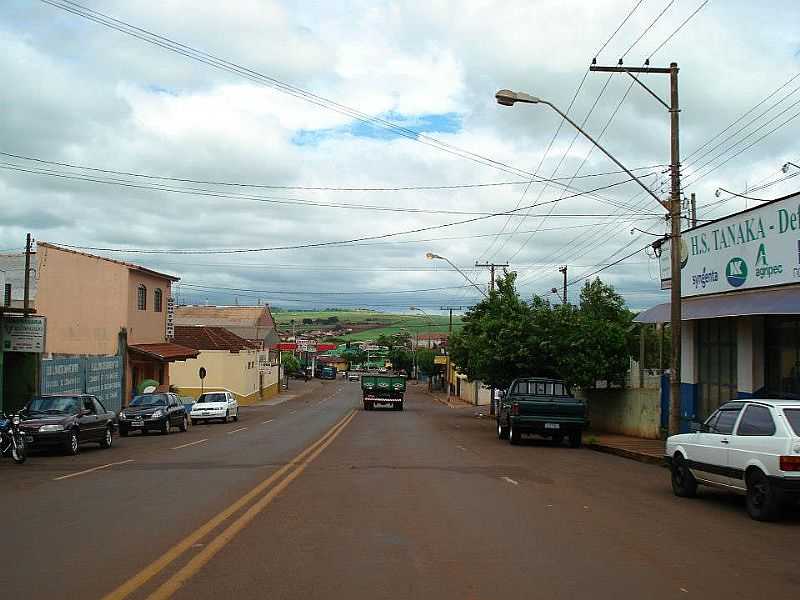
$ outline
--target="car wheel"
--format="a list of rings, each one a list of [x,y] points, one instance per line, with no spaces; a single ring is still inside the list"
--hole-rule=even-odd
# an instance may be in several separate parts
[[[582,443],[582,431],[578,431],[569,434],[569,446],[572,448],[579,448]]]
[[[171,426],[169,418],[170,417],[166,417],[163,423],[162,423],[160,431],[162,435],[168,435],[170,432],[170,428]]]
[[[513,427],[513,422],[509,421],[508,433],[508,437],[510,444],[514,445],[518,445],[521,440],[521,435],[518,429]]]
[[[189,427],[189,423],[188,418],[184,415],[182,418],[181,424],[179,428],[181,432],[187,432]]]
[[[228,423],[230,415],[228,410],[227,409],[225,415],[222,419],[223,424],[224,423]]]
[[[236,422],[238,422],[239,418],[238,411],[238,407],[237,407],[233,417],[233,421]]]
[[[757,469],[753,469],[746,477],[747,488],[746,503],[746,508],[750,517],[759,521],[769,521],[774,520],[779,516],[780,508],[780,500],[777,492],[763,472]]]
[[[198,420],[196,419],[191,419],[191,424],[192,426],[196,426],[198,422]]]
[[[103,439],[100,443],[100,447],[104,449],[110,448],[113,442],[113,428],[110,424],[106,429],[105,434]]]
[[[671,470],[671,479],[674,496],[690,498],[696,496],[698,484],[695,478],[691,472],[686,461],[681,454],[677,453],[673,459]]]
[[[508,439],[508,435],[509,435],[507,427],[503,427],[499,419],[497,419],[497,433],[498,439],[503,440]]]
[[[129,431],[127,427],[121,427],[120,426],[119,431],[120,436],[124,437],[128,437],[129,433]]]
[[[67,441],[65,447],[65,452],[69,455],[76,455],[79,450],[79,433],[75,430],[71,430]]]

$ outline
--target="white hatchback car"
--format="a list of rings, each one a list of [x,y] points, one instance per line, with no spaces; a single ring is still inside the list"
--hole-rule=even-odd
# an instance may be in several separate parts
[[[235,397],[231,392],[225,391],[215,391],[203,393],[192,406],[190,414],[192,425],[196,424],[200,421],[208,421],[214,419],[220,419],[224,422],[228,422],[228,420],[238,421],[238,414],[239,410],[238,403]]]
[[[719,487],[746,494],[746,507],[749,515],[755,520],[772,520],[778,517],[783,504],[800,499],[800,400],[762,400],[736,400],[724,404],[702,424],[693,424],[693,432],[669,437],[666,444],[666,458],[671,467],[673,492],[679,497],[695,496],[698,484]]]

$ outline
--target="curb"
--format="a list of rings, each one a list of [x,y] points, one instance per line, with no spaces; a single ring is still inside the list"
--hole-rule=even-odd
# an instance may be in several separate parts
[[[667,467],[666,461],[661,457],[654,456],[620,448],[596,443],[584,443],[584,446],[589,449],[614,455],[644,463]]]

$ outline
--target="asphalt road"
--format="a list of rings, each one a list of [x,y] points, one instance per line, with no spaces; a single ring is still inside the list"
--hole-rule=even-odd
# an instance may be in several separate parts
[[[110,451],[86,447],[77,458],[38,454],[21,466],[0,462],[0,589],[5,595],[22,598],[325,598],[369,599],[386,598],[488,599],[503,598],[722,598],[791,597],[800,584],[796,555],[800,542],[800,515],[795,513],[777,524],[755,523],[746,516],[741,498],[710,490],[694,501],[673,498],[666,470],[609,455],[532,440],[517,448],[495,439],[492,421],[475,418],[472,408],[450,409],[412,387],[403,412],[360,410],[357,383],[337,382],[292,383],[306,394],[276,406],[243,409],[239,423],[198,426],[185,433],[116,439]]]

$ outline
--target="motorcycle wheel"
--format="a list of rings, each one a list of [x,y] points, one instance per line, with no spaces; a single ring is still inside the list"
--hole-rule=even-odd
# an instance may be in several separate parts
[[[14,462],[18,464],[24,463],[26,459],[26,447],[24,439],[20,436],[13,436],[12,439],[11,452],[11,456]]]

